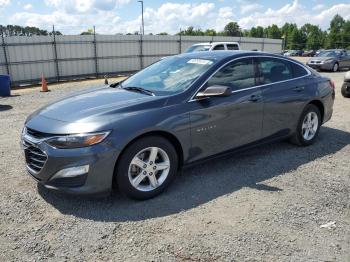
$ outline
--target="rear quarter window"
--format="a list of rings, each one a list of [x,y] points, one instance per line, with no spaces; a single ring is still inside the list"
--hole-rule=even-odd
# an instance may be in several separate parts
[[[297,64],[291,63],[292,64],[293,74],[293,75],[295,78],[305,76],[308,74],[307,70],[303,67]]]

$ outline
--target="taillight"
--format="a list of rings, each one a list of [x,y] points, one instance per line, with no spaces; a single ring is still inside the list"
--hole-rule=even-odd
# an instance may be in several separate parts
[[[332,88],[335,89],[335,82],[332,80],[329,81]]]

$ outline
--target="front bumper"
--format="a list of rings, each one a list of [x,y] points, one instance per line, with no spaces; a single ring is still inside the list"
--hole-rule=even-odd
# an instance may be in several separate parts
[[[114,148],[108,139],[99,144],[89,147],[73,149],[60,149],[54,148],[44,142],[45,141],[30,138],[30,136],[22,136],[22,147],[25,154],[27,171],[37,182],[50,189],[71,194],[84,195],[105,195],[111,192],[114,168],[119,152]],[[28,147],[29,142],[36,152],[42,152],[46,155],[46,159],[42,166],[34,170],[28,157],[30,153]],[[56,177],[58,172],[64,169],[80,166],[88,166],[88,172],[74,176],[62,177]]]

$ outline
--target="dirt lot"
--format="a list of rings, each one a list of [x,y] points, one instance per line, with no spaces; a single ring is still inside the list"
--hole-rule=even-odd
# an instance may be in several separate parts
[[[183,171],[172,186],[162,195],[149,201],[139,202],[128,200],[116,193],[107,199],[91,200],[63,196],[40,187],[26,174],[23,157],[19,145],[21,128],[27,115],[42,105],[80,89],[87,88],[97,82],[68,83],[52,89],[51,93],[39,93],[37,89],[15,91],[13,97],[0,99],[0,261],[37,261],[41,260],[64,261],[90,261],[103,260],[126,261],[341,261],[350,261],[350,115],[350,100],[340,96],[340,87],[344,73],[324,73],[336,80],[336,99],[333,118],[321,129],[319,138],[315,145],[305,148],[296,147],[286,142],[275,143],[200,165]],[[330,222],[336,223],[327,229],[319,227]]]

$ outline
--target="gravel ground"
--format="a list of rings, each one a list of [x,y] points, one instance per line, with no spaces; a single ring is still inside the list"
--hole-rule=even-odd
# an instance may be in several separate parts
[[[26,174],[23,157],[19,145],[21,128],[27,115],[42,105],[80,89],[87,88],[97,82],[68,83],[52,89],[51,93],[39,93],[37,89],[15,91],[13,97],[0,99],[0,261],[38,261],[42,260],[63,261],[94,261],[98,260],[131,261],[350,261],[350,159],[350,100],[340,96],[340,87],[344,73],[324,73],[330,76],[338,83],[333,119],[321,128],[319,139],[313,146],[301,148],[282,142],[264,146],[187,169],[181,172],[171,187],[162,195],[149,201],[139,202],[126,199],[116,192],[110,197],[98,200],[77,198],[52,192],[40,187]],[[330,222],[336,223],[327,228],[319,227]]]

